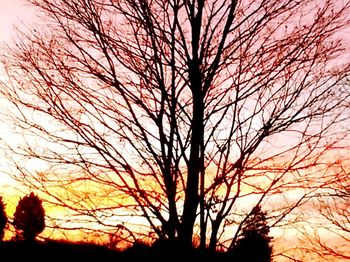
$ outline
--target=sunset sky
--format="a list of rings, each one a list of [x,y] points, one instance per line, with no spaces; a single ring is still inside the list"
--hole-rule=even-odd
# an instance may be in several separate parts
[[[32,20],[34,16],[34,12],[32,8],[27,5],[24,0],[0,0],[0,34],[1,42],[11,40],[15,35],[14,30],[14,25],[16,24],[20,25],[21,21],[28,22]]]
[[[22,0],[0,0],[0,41],[1,45],[7,43],[15,39],[15,35],[14,29],[15,25],[20,23],[20,21],[28,21],[33,18],[32,8],[28,7]],[[0,174],[0,185],[6,185],[9,181],[7,176],[6,178],[6,173],[3,169],[5,166],[2,160],[1,162],[0,169],[1,176]],[[1,139],[5,139],[10,136],[9,131],[6,125],[1,121],[1,125]],[[3,47],[1,46],[0,48],[1,56],[3,51]]]
[[[13,181],[13,178],[11,178],[11,174],[13,174],[16,170],[11,171],[11,166],[10,162],[12,155],[11,153],[6,150],[2,148],[3,144],[7,144],[16,145],[21,143],[21,141],[19,138],[19,136],[15,135],[13,125],[12,127],[7,124],[6,120],[4,117],[5,114],[6,116],[6,113],[2,113],[2,112],[7,110],[7,114],[10,112],[10,115],[12,112],[14,116],[16,114],[10,109],[13,107],[7,106],[9,104],[8,99],[6,102],[5,98],[0,96],[0,192],[1,192],[0,197],[1,195],[4,199],[7,206],[6,206],[9,213],[9,217],[11,217],[13,213],[19,198],[24,196],[24,195],[28,193],[28,188],[26,188],[26,190],[21,191],[20,188],[21,186],[17,183]],[[15,41],[17,36],[16,37],[16,32],[15,28],[22,28],[28,26],[28,28],[29,28],[33,27],[30,25],[35,24],[36,20],[35,9],[27,4],[25,0],[0,0],[0,57],[3,57],[4,51],[2,50],[7,50],[3,47],[7,45],[11,47],[13,45],[13,41]],[[285,174],[289,172],[285,172],[281,177],[282,179],[276,180],[276,186],[279,182],[283,185],[285,183],[286,187],[282,188],[282,192],[279,187],[277,188],[274,194],[275,195],[271,195],[271,199],[268,200],[272,203],[271,205],[271,209],[275,208],[277,211],[279,207],[278,206],[279,202],[283,202],[283,200],[287,199],[286,202],[286,204],[289,200],[291,203],[294,202],[298,201],[299,197],[301,200],[303,197],[303,195],[307,195],[305,193],[308,189],[307,187],[299,189],[296,185],[295,188],[295,190],[291,190],[293,189],[293,183],[291,182],[290,181],[291,189],[289,192],[289,187],[288,188],[287,185],[289,186],[288,182],[288,180],[292,180],[293,181],[292,177],[286,176],[288,175]],[[282,228],[275,227],[271,232],[277,236],[282,236],[280,239],[280,240],[283,245],[281,245],[281,248],[282,250],[290,248],[288,247],[293,244],[291,240],[296,241],[298,232],[297,231],[294,227],[290,229],[285,229],[281,227]],[[278,144],[278,140],[271,140],[271,141],[269,140],[264,144],[267,149],[265,150],[269,152],[265,154],[268,156],[270,152],[269,150],[272,148],[281,148],[287,144],[293,144],[293,141],[291,140],[295,139],[299,140],[299,136],[297,134],[295,137],[289,136],[291,137],[287,137],[286,134],[289,135],[291,134],[289,133],[285,133],[278,137],[276,138],[280,139],[280,145]],[[310,167],[304,171],[301,167],[300,169],[301,171],[299,172],[297,177],[301,179],[300,185],[302,185],[303,181],[307,181],[306,179],[304,180],[305,176],[306,178],[308,174],[307,172],[311,173],[310,174],[310,180],[315,179],[315,186],[319,184],[318,180],[317,179],[323,175],[323,171],[322,169],[322,174],[318,175],[319,170],[318,167],[314,169],[312,169],[312,164],[310,164]],[[24,166],[29,169],[35,173],[39,176],[41,175],[41,172],[43,169],[44,170],[43,159],[41,163],[40,160],[33,160],[34,157],[30,156],[31,159],[27,158],[30,160],[21,162],[20,165]],[[256,181],[252,182],[254,180],[249,178],[247,180],[246,178],[247,184],[246,188],[244,186],[237,186],[237,188],[239,187],[244,189],[246,192],[243,194],[245,194],[249,197],[243,198],[247,201],[246,199],[250,200],[249,196],[251,193],[253,201],[249,201],[253,203],[257,202],[256,201],[256,198],[253,199],[253,197],[257,197],[253,194],[257,188],[262,192],[265,190],[263,185],[261,188],[263,189],[258,188],[259,187],[253,187],[255,186],[255,182]],[[296,212],[295,214],[298,215],[308,217],[308,216],[312,217],[316,220],[315,221],[319,218],[316,216],[314,217],[314,210],[311,209],[309,204],[305,206],[301,207],[305,209],[300,209],[299,213]],[[281,152],[281,156],[279,159],[278,155],[275,159],[277,164],[274,163],[274,165],[271,164],[272,167],[276,168],[276,170],[281,169],[286,169],[285,167],[285,163],[288,163],[288,159],[289,159],[287,156],[285,162],[283,162],[284,160],[284,156]],[[98,176],[100,178],[101,176],[101,180],[106,179],[106,181],[112,181],[111,184],[109,184],[107,182],[108,187],[107,186],[105,187],[109,189],[109,187],[110,185],[115,185],[112,183],[119,185],[119,181],[118,179],[114,180],[109,180],[109,176],[108,169],[106,168],[107,171],[105,172],[100,172]],[[273,181],[274,177],[274,173],[269,174],[267,171],[266,174],[262,172],[265,176],[261,175],[267,182],[266,189],[270,184],[273,185],[274,185],[272,181]],[[59,209],[56,209],[52,208],[52,205],[50,210],[49,205],[45,206],[48,207],[46,211],[50,211],[47,213],[54,213],[55,211],[56,210],[57,214],[57,217],[61,218],[61,215],[63,221],[65,213]],[[106,194],[102,194],[101,200],[102,199],[106,198],[106,202],[108,202],[108,204],[110,204],[108,201],[110,200],[110,195],[112,196],[113,197],[117,196],[118,201],[112,203],[114,204],[118,202],[119,205],[119,198],[120,199],[121,199],[118,194],[112,194],[112,193],[109,195],[107,194],[108,190],[107,192],[106,190]],[[305,231],[306,233],[309,229],[311,233],[311,231],[308,227],[313,223],[309,223],[311,222],[306,220],[302,222],[304,223],[299,224],[301,225],[301,227],[305,226]],[[84,189],[87,191],[94,193],[89,186],[94,185],[92,180],[91,185],[88,183],[82,183],[82,188],[84,185]],[[1,75],[1,72],[3,72],[4,67],[1,66],[1,60],[0,63],[0,80],[9,82],[4,76],[5,75]],[[95,186],[94,188],[96,192],[96,200],[98,196],[99,198],[99,192],[104,192],[100,188]],[[332,154],[325,154],[325,157],[330,156],[336,155],[336,157],[334,158],[341,157],[337,154],[338,152],[333,151],[336,152],[331,155]],[[305,144],[305,152],[309,150],[312,147],[308,145],[306,140]],[[61,188],[65,189],[69,187],[65,185],[71,185],[62,183],[63,187],[58,189],[57,188],[57,192],[60,192]],[[76,195],[75,195],[79,201],[77,201],[78,205],[81,198],[82,194],[78,194]],[[299,152],[298,155],[296,152],[296,157],[291,161],[297,163],[297,160],[299,156]],[[67,87],[67,85],[63,83],[64,84],[60,84],[64,87],[62,89],[66,91],[66,90],[70,90]],[[308,159],[307,158],[307,153],[305,153],[306,158],[304,158],[304,160],[300,160],[301,162],[303,161],[306,163],[310,160]],[[349,37],[350,35],[349,31],[345,32],[346,31],[342,31],[341,34],[346,34],[347,37]],[[257,161],[260,161],[260,157],[264,159],[264,155],[260,153],[259,158],[257,156]],[[257,176],[253,176],[255,171],[253,168],[252,169],[254,172],[251,173],[255,181],[257,179]],[[27,177],[28,176],[24,175],[17,181],[21,181],[26,179],[22,179]],[[339,59],[341,60],[343,59],[347,61],[346,59],[350,56],[349,55],[345,57],[343,56]],[[37,49],[32,49],[26,53],[32,53],[34,54],[37,53],[32,51]],[[102,201],[95,205],[97,206],[102,207],[101,206],[104,202],[102,202]],[[58,60],[60,61],[63,60],[61,57],[69,57],[66,55],[62,56],[60,56]],[[40,190],[40,186],[36,187],[33,186],[34,189],[31,188],[30,190],[36,190],[39,188]],[[251,125],[250,125],[248,129],[249,132],[253,132],[251,131],[255,128],[251,128]],[[61,176],[57,176],[58,177],[57,181],[62,182]],[[221,147],[219,151],[221,152],[222,151],[227,150],[223,147]],[[56,174],[54,169],[51,170],[53,170],[52,175],[53,178]],[[244,128],[243,128],[239,130],[245,134],[246,134]],[[302,134],[306,136],[307,132],[308,134],[308,129],[306,128],[305,127],[306,132]],[[259,122],[257,125],[256,129],[258,130],[261,123]],[[25,131],[24,131],[19,134],[24,136],[26,135]],[[78,9],[77,13],[81,14],[86,12],[80,12],[80,9]],[[25,97],[31,99],[31,96],[27,96],[27,93],[25,93]],[[65,46],[65,42],[59,43],[59,44],[63,46]],[[258,169],[263,167],[261,164],[261,167],[258,164],[257,167],[257,171]],[[53,47],[52,50],[58,50],[61,48],[56,48],[56,45],[54,49]],[[243,56],[238,54],[237,57],[239,57],[241,60]],[[248,101],[246,105],[244,106],[251,107]],[[319,128],[318,126],[322,126],[317,123],[317,127],[315,127],[315,130]],[[227,173],[222,173],[224,174],[223,177],[225,180]],[[46,143],[46,142],[42,144],[39,144],[39,147],[45,147],[42,145]],[[123,203],[123,204],[120,205],[124,208],[127,205]],[[112,216],[110,217],[115,218],[117,215],[116,216],[114,212]],[[192,130],[191,136],[194,137],[193,132],[194,129],[190,129]],[[111,192],[113,192],[114,193],[114,188],[111,186]],[[25,80],[28,78],[24,77],[19,78],[22,80],[25,79]],[[75,97],[71,100],[73,101],[77,101],[77,99]],[[270,105],[269,102],[271,99],[270,100],[268,99],[266,103],[266,104]],[[45,118],[40,118],[43,122],[47,119]],[[301,152],[304,148],[304,147],[300,146],[300,150]],[[53,104],[56,105],[56,99],[55,97]],[[34,34],[36,33],[32,34],[32,31],[29,31],[30,35],[36,35]],[[262,116],[266,116],[264,114],[264,110],[262,110]],[[52,122],[47,125],[49,126],[53,126]],[[276,249],[277,251],[280,246],[276,245]],[[233,192],[230,188],[228,191],[229,193]],[[46,42],[42,45],[46,47],[47,42]],[[40,94],[45,92],[46,89],[44,88],[42,92]],[[31,141],[38,141],[36,140],[31,138],[30,136]],[[315,5],[320,4],[316,0]],[[247,89],[252,87],[249,85],[247,85]],[[65,153],[67,152],[65,151],[64,151],[63,155],[69,155]],[[296,169],[298,169],[298,166],[296,163],[295,166]],[[78,223],[83,223],[82,220],[79,220]],[[42,188],[46,188],[46,184],[45,186],[41,185]],[[114,226],[114,221],[115,223],[114,219],[111,224],[113,224],[113,228]],[[47,110],[50,112],[51,112],[51,107]],[[245,207],[247,202],[243,202],[243,203]],[[21,60],[16,58],[15,61],[19,61]],[[281,104],[281,108],[283,108],[284,105],[282,106],[283,103],[280,103]],[[332,158],[330,162],[334,163],[333,162],[333,160],[336,161],[333,159]],[[66,171],[64,170],[57,169],[63,173],[62,171]],[[324,175],[325,179],[329,177],[328,176]],[[310,37],[305,37],[305,39],[310,39]],[[298,44],[296,44],[298,49],[300,45]],[[264,117],[262,117],[262,122],[264,122]],[[294,151],[292,149],[291,152],[291,156]],[[18,161],[18,157],[17,159],[14,155],[13,157]],[[72,174],[74,174],[74,169],[72,169]],[[286,190],[285,195],[283,191],[283,190],[285,189]],[[215,169],[214,168],[212,173],[215,173]],[[72,187],[76,185],[74,183],[70,184],[73,185]],[[291,216],[294,215],[293,211],[292,213],[291,211]],[[38,29],[37,31],[38,32],[43,32]],[[26,61],[27,56],[24,57],[25,61]],[[198,78],[198,74],[197,74],[194,76]],[[140,90],[144,90],[142,86],[140,89]],[[279,103],[278,103],[277,102],[276,107],[278,107]],[[286,90],[292,90],[287,88],[290,88],[288,87],[287,87]],[[117,41],[119,40],[118,38],[114,38],[112,39],[117,39]],[[127,42],[131,39],[127,38]],[[286,46],[290,47],[290,44],[288,44]],[[96,93],[94,89],[92,93]],[[300,101],[303,101],[305,99],[300,99]],[[42,125],[44,126],[48,122],[44,122],[46,123]],[[134,139],[132,143],[131,141],[131,144],[134,144]],[[280,164],[281,168],[277,168]],[[43,177],[45,174],[45,172],[43,171]],[[207,183],[205,182],[207,181],[203,182],[201,183],[203,184]],[[256,117],[253,114],[252,118]],[[93,130],[94,130],[98,129],[94,127]],[[303,127],[301,127],[300,130],[303,130]],[[125,155],[124,151],[123,153],[122,152],[123,156]],[[131,220],[130,217],[128,217],[126,218]],[[250,73],[249,69],[247,69],[247,73],[249,71]],[[28,70],[27,72],[33,72],[29,70]],[[110,100],[112,101],[114,98],[114,96],[112,100],[112,97]],[[231,121],[232,117],[228,119]],[[310,147],[308,149],[306,146],[306,145]],[[261,161],[261,163],[265,163],[266,162]],[[128,165],[121,165],[123,167]],[[74,208],[76,206],[79,206],[74,204]],[[254,54],[255,57],[256,55],[256,53],[252,53]],[[27,89],[27,85],[22,85],[25,86]],[[297,221],[299,218],[294,219]],[[52,32],[55,32],[55,30],[52,30]],[[46,66],[45,66],[45,68],[50,68]],[[65,75],[67,75],[67,73],[62,74]],[[20,100],[22,101],[26,100],[24,99]],[[262,126],[265,128],[265,124]],[[1,143],[1,142],[5,141],[5,143]],[[116,152],[119,152],[117,148]],[[278,149],[276,150],[281,150],[282,152],[282,149]],[[96,160],[96,163],[98,163],[98,160]],[[62,173],[58,172],[56,173],[60,174]],[[262,179],[261,181],[264,181],[264,182],[266,181]],[[284,182],[284,179],[286,179],[286,182]],[[88,198],[88,194],[86,198],[87,200]],[[47,202],[44,204],[48,204],[48,200]],[[289,39],[289,37],[287,34],[288,37],[285,37]],[[311,142],[314,140],[310,139]],[[162,198],[158,198],[157,200],[161,199]],[[289,109],[291,107],[288,107],[288,111]],[[267,160],[266,163],[269,163],[270,164]],[[313,196],[314,195],[310,193],[310,195],[312,195]],[[53,61],[56,61],[54,58]],[[57,76],[55,73],[54,76]],[[251,124],[253,123],[254,124],[252,120]],[[108,138],[105,140],[108,141]],[[295,150],[298,151],[299,151],[299,149]],[[249,174],[246,176],[249,177]],[[135,33],[135,35],[139,35],[137,34]],[[95,100],[91,100],[89,101],[93,101]],[[268,112],[267,108],[266,111],[267,112]],[[90,112],[94,112],[93,110]],[[106,123],[110,123],[108,122],[106,121]],[[264,131],[263,133],[265,133],[265,129]],[[315,163],[317,162],[315,159]],[[78,190],[77,188],[77,192],[79,192]],[[239,190],[237,189],[237,193]],[[310,192],[312,191],[310,188]],[[40,195],[42,192],[39,193],[39,194]],[[70,200],[69,196],[68,199],[69,200]],[[122,202],[122,200],[120,200],[120,202]],[[236,203],[240,203],[242,202],[238,202]],[[242,210],[244,209],[242,206]],[[280,100],[282,97],[281,95]],[[119,104],[118,107],[116,108],[119,108]],[[86,152],[85,151],[82,151],[82,152]],[[104,171],[103,169],[100,170]],[[110,173],[112,174],[114,174],[115,173]],[[252,192],[248,191],[251,190]],[[209,43],[208,46],[210,46]],[[293,72],[295,71],[293,70],[292,70]],[[272,96],[271,96],[272,98],[274,97]],[[264,109],[263,106],[262,109]],[[258,113],[255,114],[258,115]],[[247,122],[249,122],[248,119]],[[69,134],[68,131],[67,134]],[[271,138],[273,139],[275,137]],[[273,146],[270,145],[273,144]],[[89,152],[90,151],[86,151],[87,152]],[[311,152],[310,155],[312,155]],[[267,157],[266,157],[267,159],[269,158]],[[102,163],[101,166],[103,166]],[[111,165],[111,166],[115,167],[112,165]],[[294,166],[290,165],[293,167],[294,167]],[[215,168],[217,168],[216,165]],[[24,172],[23,172],[23,173],[27,174]],[[277,174],[279,173],[277,172],[276,172]],[[306,189],[306,190],[303,189],[307,188]],[[314,189],[317,190],[317,189],[318,188]],[[74,192],[74,190],[71,191]],[[106,196],[108,195],[108,198]],[[258,195],[259,197],[261,196],[259,195]],[[281,200],[281,201],[278,200],[282,199]],[[221,34],[220,32],[219,35]],[[136,60],[131,60],[134,61]],[[50,84],[51,86],[51,81]],[[300,98],[299,96],[298,99]],[[243,135],[241,136],[244,137]],[[241,139],[244,140],[243,138]],[[143,140],[146,141],[148,140]],[[273,141],[273,143],[271,142],[272,141]],[[315,144],[316,146],[316,141]],[[316,149],[315,152],[317,151]],[[8,154],[7,156],[5,155]],[[195,163],[197,162],[192,162]],[[327,163],[329,162],[324,162]],[[136,163],[135,166],[137,165]],[[231,165],[234,166],[236,165]],[[182,173],[182,168],[181,171]],[[258,174],[260,173],[255,173]],[[315,173],[316,175],[313,174]],[[86,180],[81,180],[84,181]],[[321,184],[322,180],[320,183]],[[263,184],[262,182],[260,183]],[[296,183],[298,186],[297,182]],[[310,184],[311,186],[311,181]],[[272,186],[270,187],[273,188]],[[291,221],[293,220],[292,218]],[[327,233],[328,235],[328,230]],[[305,171],[305,175],[304,173]],[[105,178],[104,176],[105,174]],[[250,183],[251,181],[251,185]]]
[[[16,26],[20,28],[29,23],[35,20],[34,9],[26,4],[24,0],[0,0],[0,55],[3,55],[3,45],[9,44],[11,47],[11,42],[16,39],[16,35],[15,28]],[[11,216],[14,211],[14,209],[19,198],[22,194],[17,184],[13,182],[9,176],[8,172],[12,172],[8,168],[8,163],[7,163],[4,151],[2,150],[0,157],[0,186],[1,196],[5,199],[7,211]],[[2,139],[11,142],[16,140],[11,132],[10,127],[5,124],[3,120],[0,120],[0,139]],[[3,98],[0,98],[1,103],[1,107],[5,107],[5,102]],[[2,77],[0,74],[0,80]]]

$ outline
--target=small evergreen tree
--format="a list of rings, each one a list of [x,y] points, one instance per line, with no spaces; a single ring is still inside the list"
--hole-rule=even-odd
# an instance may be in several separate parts
[[[2,240],[4,236],[4,232],[7,222],[7,216],[5,210],[5,205],[3,201],[2,197],[0,197],[0,241]]]
[[[260,206],[256,206],[252,211],[251,215],[247,219],[242,226],[242,231],[231,253],[234,257],[236,261],[264,262],[270,262],[272,254],[272,247],[271,243],[272,237],[269,236],[270,227],[268,225],[266,219],[266,212],[262,211]]]
[[[43,208],[41,199],[32,192],[28,195],[20,199],[17,206],[15,211],[13,224],[17,231],[20,237],[28,241],[34,241],[37,235],[43,231],[45,227],[45,212]]]

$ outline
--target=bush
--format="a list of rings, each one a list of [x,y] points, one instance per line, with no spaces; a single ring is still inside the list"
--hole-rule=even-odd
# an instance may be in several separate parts
[[[2,197],[0,197],[0,241],[2,240],[4,236],[4,232],[7,222],[7,216],[5,210],[5,205],[3,201]]]
[[[34,241],[38,234],[44,230],[45,226],[45,212],[42,206],[42,202],[40,198],[33,193],[30,194],[20,199],[17,206],[15,211],[13,224],[17,231],[17,235],[25,240],[30,241]]]

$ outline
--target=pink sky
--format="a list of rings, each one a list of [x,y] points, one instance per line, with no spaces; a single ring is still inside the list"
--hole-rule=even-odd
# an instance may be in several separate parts
[[[14,31],[14,26],[15,24],[19,26],[21,25],[21,22],[27,22],[33,20],[34,16],[34,9],[27,4],[25,0],[0,0],[0,42],[11,40],[15,36]]]
[[[35,17],[34,13],[35,9],[27,4],[25,0],[0,0],[0,57],[4,51],[3,46],[4,42],[11,44],[11,40],[16,39],[15,24],[19,27],[23,26],[23,24],[34,21]],[[0,191],[5,192],[3,191],[10,192],[13,190],[11,182],[12,181],[6,172],[7,168],[6,160],[1,151],[0,156]],[[0,119],[0,139],[11,141],[13,139],[13,135],[7,125]],[[0,100],[1,107],[4,107],[5,102],[1,97]],[[0,78],[2,77],[0,71]],[[0,112],[2,109],[0,107]],[[0,67],[1,70],[1,64]]]

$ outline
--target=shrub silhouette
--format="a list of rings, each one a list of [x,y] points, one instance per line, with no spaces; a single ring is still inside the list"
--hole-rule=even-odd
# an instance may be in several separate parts
[[[4,232],[7,222],[7,216],[5,210],[5,205],[3,201],[2,197],[0,197],[0,241],[2,240],[4,236]]]
[[[27,241],[34,241],[37,235],[43,231],[45,227],[45,212],[43,208],[41,199],[32,192],[28,195],[20,199],[17,206],[15,211],[13,224],[17,231],[20,237]]]
[[[272,254],[272,247],[271,243],[272,237],[269,236],[270,227],[268,225],[266,221],[266,213],[261,210],[260,206],[258,206],[253,209],[251,214],[242,226],[242,232],[239,237],[234,247],[230,252],[234,257],[236,261],[264,262],[270,262]]]

